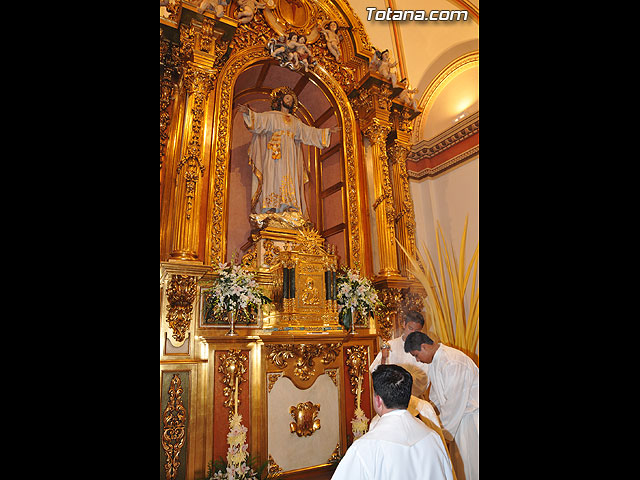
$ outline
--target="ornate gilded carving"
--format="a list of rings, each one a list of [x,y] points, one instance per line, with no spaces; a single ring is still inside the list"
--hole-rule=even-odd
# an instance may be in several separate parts
[[[409,289],[389,288],[384,288],[379,292],[379,296],[384,306],[379,313],[377,320],[377,324],[383,341],[387,341],[394,336],[394,332],[399,332],[402,328],[404,317],[408,311],[414,310],[421,312],[424,307],[422,294],[410,291]]]
[[[191,125],[190,138],[185,153],[176,168],[176,173],[179,175],[184,167],[185,172],[186,188],[186,218],[190,219],[198,180],[200,176],[204,175],[205,167],[201,159],[201,138],[203,126],[204,112],[204,105],[207,97],[212,86],[212,74],[204,70],[193,65],[189,65],[185,72],[184,79],[187,90],[192,99],[191,116]]]
[[[273,35],[273,31],[265,21],[262,12],[256,12],[253,22],[239,25],[231,42],[231,46],[235,52],[257,45],[267,45],[269,38]]]
[[[354,417],[351,421],[354,440],[360,437],[367,431],[368,425],[368,420],[363,409],[361,407],[361,395],[363,391],[363,382],[365,371],[368,375],[368,345],[355,345],[347,348],[346,351],[347,359],[345,363],[348,368],[350,386],[350,390],[352,394],[356,395],[355,404]]]
[[[348,237],[350,250],[350,265],[358,269],[362,269],[361,260],[362,243],[359,204],[358,184],[359,180],[359,170],[356,164],[357,156],[355,150],[356,141],[355,134],[355,118],[347,96],[340,86],[327,70],[319,64],[313,72],[325,83],[332,93],[338,105],[343,127],[343,157],[346,163],[346,185],[348,209],[348,217],[349,233]]]
[[[268,467],[267,471],[268,475],[268,478],[277,478],[279,475],[283,470],[275,461],[271,455],[270,453],[268,456]]]
[[[282,372],[279,372],[275,373],[269,373],[267,374],[268,386],[268,392],[271,392],[272,389],[278,379],[282,376]]]
[[[413,201],[411,195],[406,165],[406,160],[409,150],[408,145],[396,139],[388,149],[393,170],[394,203],[396,214],[395,219],[398,238],[402,245],[414,256],[416,251],[415,237],[416,227]],[[402,275],[409,276],[406,269],[407,260],[403,254],[399,259]]]
[[[338,370],[336,369],[329,369],[324,372],[329,376],[336,387],[338,386],[338,381],[337,376]]]
[[[177,25],[180,16],[180,12],[182,7],[181,0],[166,0],[163,2],[161,2],[160,17],[160,22],[173,26]],[[163,12],[163,8],[165,9]]]
[[[164,465],[166,476],[166,480],[172,480],[176,478],[180,464],[178,457],[186,439],[186,410],[182,403],[182,398],[183,390],[180,378],[178,374],[174,374],[172,378],[168,392],[168,400],[167,405],[163,413],[163,420],[162,447],[166,454],[166,461]]]
[[[314,404],[310,401],[303,403],[299,403],[295,406],[291,406],[289,411],[294,421],[290,423],[290,429],[291,433],[296,433],[298,437],[307,436],[311,436],[313,433],[321,428],[320,419],[316,418],[320,410],[320,404]]]
[[[168,39],[163,37],[163,30],[161,27],[160,32],[160,140],[160,168],[162,168],[163,160],[166,153],[166,149],[169,138],[168,130],[171,120],[171,116],[169,107],[174,96],[176,89],[175,76],[177,79],[181,66],[180,60],[178,54],[178,46]]]
[[[318,305],[320,301],[319,295],[318,288],[315,287],[314,283],[314,279],[311,277],[307,277],[305,284],[305,290],[303,291],[301,299],[303,304],[308,305]]]
[[[340,450],[340,444],[338,443],[332,454],[327,461],[327,463],[338,463],[341,457]]]
[[[274,265],[276,263],[276,259],[280,251],[280,247],[274,245],[273,241],[269,239],[264,240],[264,250],[263,259],[266,264],[270,266]]]
[[[392,337],[393,331],[393,322],[391,316],[386,312],[382,314],[379,314],[376,318],[377,329],[380,336],[382,338],[383,344],[387,344]]]
[[[178,175],[184,170],[184,175],[186,182],[186,204],[185,213],[187,220],[191,219],[192,212],[198,179],[204,175],[205,166],[201,158],[203,125],[207,99],[216,79],[218,73],[222,66],[222,61],[230,42],[222,40],[223,32],[214,28],[214,23],[209,19],[205,17],[201,23],[192,19],[189,25],[183,24],[180,28],[180,56],[184,63],[183,83],[189,95],[190,115],[189,138],[182,158],[175,169]]]
[[[241,391],[241,383],[247,379],[243,376],[247,370],[248,358],[247,355],[242,354],[241,350],[230,350],[229,352],[220,356],[220,364],[218,368],[218,372],[223,374],[222,381],[224,386],[223,395],[228,398],[223,402],[224,407],[229,408],[229,420],[233,416],[234,410],[237,410],[239,403],[239,395]]]
[[[330,344],[271,344],[266,346],[269,351],[268,357],[272,364],[284,370],[289,368],[288,359],[296,358],[292,370],[293,375],[303,381],[308,381],[312,376],[316,376],[323,372],[316,371],[315,360],[318,357],[323,365],[328,365],[335,361],[340,352],[342,343]]]
[[[314,227],[304,227],[298,231],[296,238],[298,246],[293,249],[302,253],[313,254],[322,254],[326,252],[323,246],[324,242],[324,237],[323,239]]]
[[[347,357],[345,364],[347,365],[349,374],[350,392],[356,396],[359,382],[359,377],[363,376],[365,372],[368,372],[368,345],[355,345],[347,347],[346,352]]]
[[[374,118],[362,133],[371,141],[374,169],[374,191],[375,197],[374,206],[376,217],[376,225],[378,236],[378,242],[380,254],[380,274],[389,276],[398,275],[397,255],[395,243],[396,232],[395,219],[395,209],[393,201],[393,193],[388,161],[386,145],[387,136],[391,130],[391,126],[388,122]]]
[[[196,278],[188,275],[172,275],[167,290],[168,307],[167,320],[173,331],[172,337],[178,342],[183,342],[186,337],[186,333],[190,326],[193,304],[197,293]]]

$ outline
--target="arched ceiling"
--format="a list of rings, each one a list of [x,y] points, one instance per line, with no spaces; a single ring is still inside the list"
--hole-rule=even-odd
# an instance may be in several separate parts
[[[415,141],[428,140],[455,125],[456,119],[463,113],[467,116],[479,111],[478,73],[479,29],[479,0],[348,0],[351,6],[362,22],[372,44],[380,50],[389,49],[394,60],[398,61],[398,78],[405,74],[411,86],[418,89],[415,98],[423,113],[415,130]],[[450,21],[428,22],[407,20],[403,21],[375,21],[375,12],[367,9],[373,7],[377,10],[423,10],[427,12],[435,10],[467,10],[469,14],[467,21]]]

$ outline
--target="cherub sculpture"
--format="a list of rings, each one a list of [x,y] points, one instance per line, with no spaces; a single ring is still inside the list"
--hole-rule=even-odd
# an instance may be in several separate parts
[[[309,61],[314,62],[311,52],[306,45],[306,37],[300,36],[295,50],[292,54],[292,58],[295,70],[299,69],[299,64],[302,63],[304,67],[305,72],[308,72],[309,65]]]
[[[324,36],[329,50],[339,63],[341,60],[341,52],[339,44],[343,38],[338,32],[338,25],[336,21],[332,20],[328,24],[329,29],[320,26],[319,30]]]
[[[228,0],[202,0],[198,8],[198,12],[202,14],[207,10],[213,10],[216,16],[219,18],[224,16],[224,9],[228,4]]]
[[[417,103],[414,97],[415,93],[419,90],[416,88],[412,88],[408,84],[406,89],[405,87],[399,95],[398,94],[397,100],[401,103],[410,107],[417,111],[418,108]]]
[[[310,61],[313,66],[315,63],[310,51],[306,45],[306,39],[303,35],[299,37],[295,32],[290,32],[286,37],[282,35],[276,39],[274,38],[270,39],[267,45],[271,56],[279,60],[280,66],[286,67],[295,71],[301,68],[300,64],[304,65],[305,73],[309,69]]]
[[[375,54],[369,65],[369,71],[379,73],[382,77],[391,82],[394,88],[402,87],[401,83],[405,81],[406,79],[401,80],[401,82],[397,82],[397,76],[395,70],[396,62],[391,62],[390,57],[389,50],[379,51],[374,46]]]
[[[256,0],[237,0],[239,8],[234,15],[240,24],[246,24],[253,20],[255,13],[257,13],[258,9],[270,8],[274,8],[275,4],[274,0],[266,0],[265,2],[261,2]]]

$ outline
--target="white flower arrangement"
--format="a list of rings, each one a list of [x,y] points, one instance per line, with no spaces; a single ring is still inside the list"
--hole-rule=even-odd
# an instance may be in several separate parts
[[[361,316],[366,317],[372,315],[375,309],[381,304],[376,291],[371,282],[368,278],[364,277],[350,269],[346,269],[336,278],[337,294],[337,301],[339,316],[340,320],[347,330],[351,329],[352,315],[352,310],[356,310]]]
[[[266,467],[266,462],[261,468],[256,468],[253,461],[248,454],[248,445],[246,442],[246,434],[248,430],[242,423],[242,416],[235,412],[230,421],[230,430],[227,436],[229,447],[227,453],[226,462],[220,460],[216,462],[210,461],[206,480],[260,480]]]
[[[209,467],[208,480],[257,480],[261,478],[264,467],[256,471],[251,464],[247,465],[247,460],[249,456],[247,452],[248,446],[246,442],[247,436],[247,428],[242,423],[242,415],[235,413],[229,423],[229,432],[227,435],[227,442],[229,445],[227,452],[227,463],[215,465],[212,462]],[[215,471],[215,466],[219,466],[219,470]]]
[[[212,288],[207,294],[207,308],[219,312],[256,311],[262,305],[272,301],[263,294],[255,278],[255,274],[242,268],[240,265],[230,265],[226,263],[219,263],[219,275]]]

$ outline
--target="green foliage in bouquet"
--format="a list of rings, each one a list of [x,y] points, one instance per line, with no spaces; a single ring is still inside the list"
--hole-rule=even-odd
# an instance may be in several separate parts
[[[219,266],[219,276],[213,284],[213,288],[205,294],[204,319],[211,318],[215,315],[233,311],[237,312],[237,321],[245,320],[249,324],[252,314],[256,314],[261,305],[271,303],[271,299],[263,294],[260,287],[255,278],[255,273],[243,269],[241,265],[230,265],[222,262]]]
[[[229,465],[223,457],[219,457],[216,461],[212,460],[208,463],[207,477],[202,480],[265,480],[268,478],[267,471],[268,462],[264,462],[262,465],[258,465],[258,460],[249,455],[244,463],[238,466]]]
[[[361,317],[365,318],[373,315],[375,309],[383,306],[379,299],[376,291],[369,279],[350,269],[343,268],[336,280],[337,292],[337,300],[340,323],[344,326],[347,331],[351,329],[353,321],[352,309],[357,311]]]

